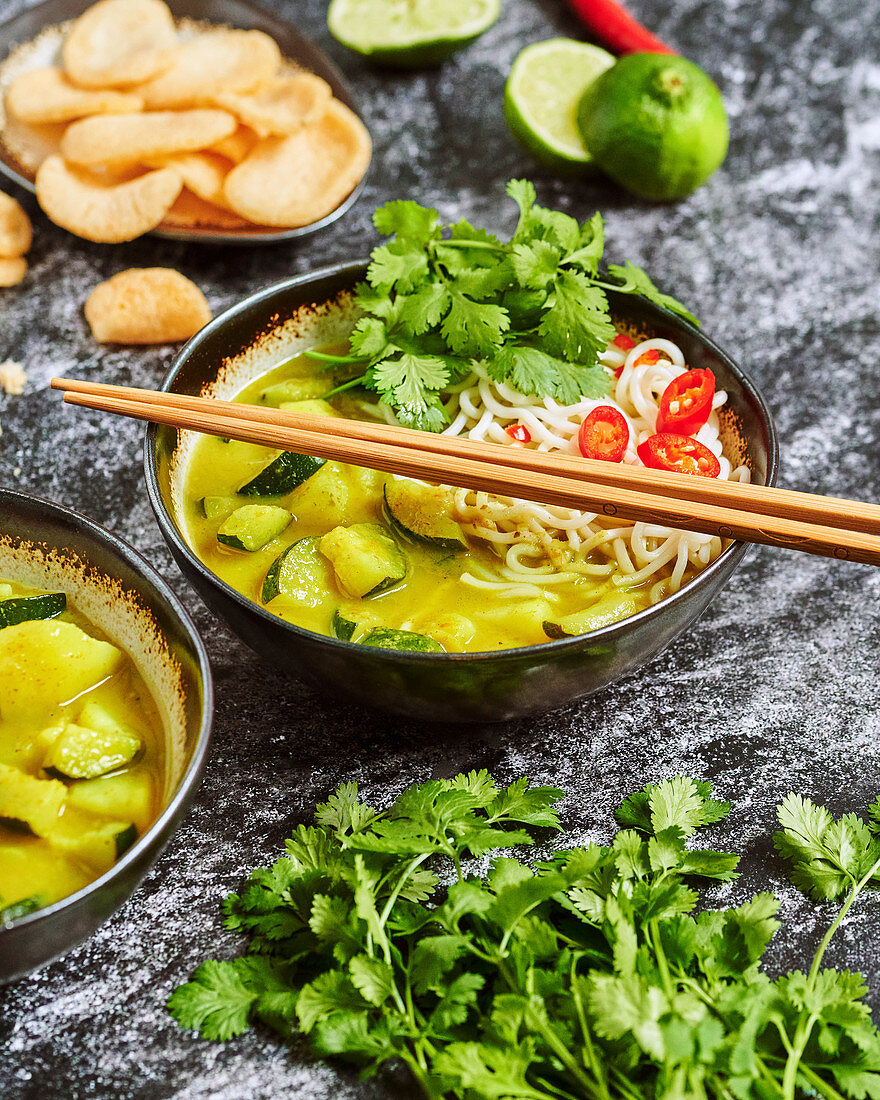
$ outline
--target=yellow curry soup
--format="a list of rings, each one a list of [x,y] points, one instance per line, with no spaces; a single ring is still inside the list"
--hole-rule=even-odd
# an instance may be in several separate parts
[[[163,727],[156,704],[132,660],[68,602],[63,594],[41,592],[0,578],[0,923],[49,905],[81,889],[106,872],[158,815],[165,764]]]
[[[648,581],[623,584],[607,545],[598,545],[580,574],[549,560],[546,569],[560,583],[508,583],[499,571],[499,559],[487,540],[473,537],[453,514],[451,490],[410,482],[400,489],[405,480],[351,465],[292,456],[304,463],[299,470],[283,469],[285,454],[241,442],[203,435],[194,443],[184,474],[184,529],[195,554],[217,575],[242,594],[287,621],[318,633],[390,648],[456,652],[488,651],[540,643],[563,633],[583,633],[643,610],[662,597],[672,567],[653,571]],[[370,408],[356,391],[322,398],[334,383],[307,352],[274,368],[244,386],[235,400],[316,414],[372,419]],[[365,570],[346,568],[359,551],[370,567]],[[398,548],[398,561],[384,542],[385,538]],[[385,582],[377,565],[386,560]],[[688,565],[684,580],[697,572]],[[273,470],[283,475],[273,485]]]

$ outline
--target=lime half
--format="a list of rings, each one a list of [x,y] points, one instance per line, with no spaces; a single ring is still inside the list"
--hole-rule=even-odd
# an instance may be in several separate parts
[[[476,39],[497,20],[500,12],[500,0],[332,0],[328,10],[328,27],[332,35],[345,46],[380,63],[401,67],[414,67],[438,63]]]
[[[516,58],[505,86],[504,113],[511,131],[536,158],[554,170],[566,174],[578,174],[588,167],[592,159],[583,142],[577,123],[577,108],[582,95],[598,76],[614,64],[615,58],[600,47],[566,38],[555,38],[527,46]]]

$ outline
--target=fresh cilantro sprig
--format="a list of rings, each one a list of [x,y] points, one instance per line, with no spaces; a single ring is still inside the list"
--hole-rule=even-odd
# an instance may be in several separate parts
[[[396,200],[379,207],[373,218],[377,229],[392,240],[373,249],[365,283],[359,286],[355,300],[363,312],[351,336],[351,355],[319,358],[344,367],[347,376],[338,389],[362,385],[392,407],[401,424],[440,432],[448,421],[443,402],[444,392],[482,363],[492,378],[526,394],[574,404],[581,396],[600,397],[608,392],[609,376],[597,359],[615,334],[606,294],[608,290],[640,295],[697,322],[677,300],[659,291],[644,272],[630,263],[609,266],[606,276],[598,270],[604,249],[604,223],[598,213],[582,225],[569,215],[538,206],[534,186],[526,180],[512,180],[506,189],[521,211],[516,230],[507,242],[464,221],[441,226],[438,212],[408,200]]]
[[[732,909],[700,909],[696,883],[736,879],[737,855],[694,846],[696,832],[723,821],[731,807],[713,798],[709,785],[679,776],[647,787],[625,800],[615,814],[621,827],[609,845],[590,843],[532,867],[518,859],[497,854],[484,877],[468,873],[467,860],[532,841],[535,828],[558,829],[557,790],[518,781],[503,789],[484,770],[410,787],[384,812],[360,802],[355,784],[345,784],[317,810],[315,826],[300,826],[275,866],[254,871],[243,893],[226,900],[227,926],[251,935],[251,953],[242,959],[204,963],[168,1003],[177,1021],[215,1039],[228,1039],[260,1020],[287,1038],[305,1033],[317,1054],[351,1060],[370,1076],[388,1061],[403,1061],[430,1100],[656,1100],[793,1100],[806,1090],[827,1100],[880,1098],[880,1039],[864,1000],[865,988],[860,975],[821,968],[826,945],[862,890],[880,875],[880,799],[866,823],[852,814],[835,821],[823,808],[791,794],[779,808],[778,850],[793,863],[796,884],[819,899],[846,896],[806,975],[796,971],[773,981],[760,968],[764,950],[779,926],[776,898],[764,892]]]

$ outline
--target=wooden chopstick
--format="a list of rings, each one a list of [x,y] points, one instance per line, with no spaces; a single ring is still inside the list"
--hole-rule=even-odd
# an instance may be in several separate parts
[[[880,506],[625,466],[458,439],[358,421],[290,413],[233,402],[55,379],[52,387],[65,390],[65,402],[177,427],[219,435],[265,446],[293,450],[394,473],[616,517],[699,531],[729,539],[757,542],[876,565],[880,564]]]
[[[71,393],[90,394],[195,411],[211,410],[215,415],[239,418],[245,408],[252,420],[271,425],[285,424],[304,432],[319,432],[359,442],[367,440],[383,444],[394,443],[411,449],[456,456],[475,456],[477,448],[486,448],[485,460],[497,466],[540,471],[583,483],[585,479],[598,484],[619,486],[712,505],[723,503],[745,512],[777,516],[880,536],[880,505],[765,486],[674,474],[649,468],[602,462],[555,452],[551,454],[517,447],[505,447],[382,424],[303,414],[293,414],[262,406],[68,379],[52,379],[51,387]]]

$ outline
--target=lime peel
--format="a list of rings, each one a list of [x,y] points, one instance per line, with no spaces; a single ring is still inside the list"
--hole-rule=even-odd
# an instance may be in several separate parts
[[[582,172],[589,167],[592,159],[584,144],[577,127],[577,107],[582,94],[599,75],[614,64],[614,57],[600,47],[566,38],[555,38],[527,46],[516,58],[505,86],[504,105],[505,117],[514,136],[540,161],[557,171],[569,174]]]
[[[453,5],[444,0],[331,0],[327,18],[329,32],[343,45],[375,61],[399,67],[413,67],[438,63],[476,39],[498,19],[500,12],[500,0],[457,0]]]

